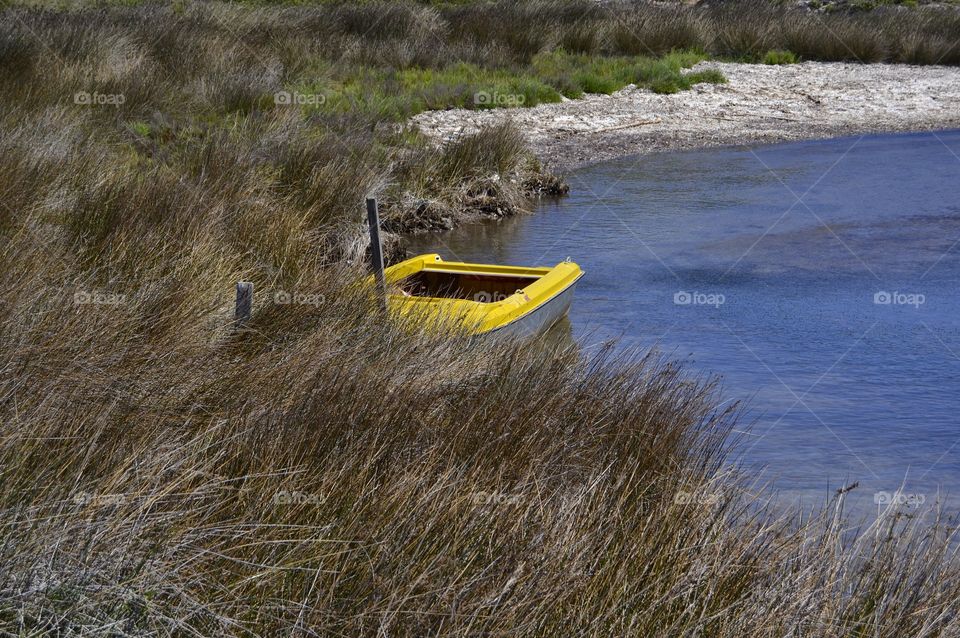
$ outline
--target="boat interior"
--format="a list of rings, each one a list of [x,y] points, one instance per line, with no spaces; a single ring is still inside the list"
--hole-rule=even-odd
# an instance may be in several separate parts
[[[428,270],[422,270],[400,281],[396,284],[405,296],[459,299],[463,299],[488,303],[502,300],[539,279],[538,275],[517,275],[462,273]]]

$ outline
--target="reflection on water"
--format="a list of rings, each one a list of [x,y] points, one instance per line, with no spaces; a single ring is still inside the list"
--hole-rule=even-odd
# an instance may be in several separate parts
[[[721,375],[725,396],[746,401],[754,426],[742,449],[748,463],[764,469],[785,499],[818,500],[843,482],[861,482],[852,497],[863,512],[899,488],[930,503],[946,493],[953,508],[960,504],[960,233],[960,131],[944,133],[865,137],[764,147],[677,153],[627,159],[587,168],[570,176],[571,197],[542,207],[538,214],[416,239],[410,250],[441,253],[445,258],[525,265],[553,265],[569,256],[586,270],[569,315],[573,334],[586,348],[598,338],[621,337],[623,344],[657,348],[687,362],[695,371]]]
[[[541,334],[537,339],[531,341],[528,347],[535,348],[554,353],[560,353],[572,355],[576,355],[581,351],[573,336],[572,324],[567,316],[564,316],[548,329]]]

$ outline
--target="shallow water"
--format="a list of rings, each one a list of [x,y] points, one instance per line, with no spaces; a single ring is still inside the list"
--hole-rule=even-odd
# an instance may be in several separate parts
[[[574,336],[587,347],[609,337],[620,337],[624,345],[654,346],[686,362],[693,371],[721,375],[725,398],[746,401],[750,432],[740,448],[746,463],[762,470],[786,502],[818,503],[835,488],[858,480],[861,486],[851,494],[853,507],[867,513],[898,491],[906,507],[939,499],[955,510],[960,503],[960,130],[933,134],[873,136],[770,146],[674,153],[624,159],[583,169],[569,176],[572,194],[558,203],[545,204],[537,214],[419,238],[410,249],[419,252],[438,252],[448,259],[529,265],[552,265],[569,256],[586,270],[569,316]]]

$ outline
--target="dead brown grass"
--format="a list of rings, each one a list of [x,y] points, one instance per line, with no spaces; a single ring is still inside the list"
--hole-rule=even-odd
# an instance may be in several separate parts
[[[0,632],[20,635],[686,635],[955,635],[960,588],[949,528],[943,521],[888,512],[869,528],[853,533],[842,520],[842,496],[817,515],[775,513],[725,456],[736,412],[718,410],[713,387],[652,356],[505,345],[421,334],[391,326],[355,287],[363,245],[359,217],[363,194],[381,194],[389,223],[405,229],[411,215],[444,214],[463,201],[520,203],[526,159],[515,130],[495,129],[435,151],[400,129],[354,112],[318,114],[260,103],[290,69],[316,63],[298,46],[345,47],[366,24],[362,7],[326,20],[323,8],[243,11],[211,3],[188,8],[97,9],[69,14],[9,9],[0,25],[0,194]],[[233,284],[242,279],[257,283],[252,325],[242,334],[231,330]],[[371,39],[391,43],[392,33],[435,27],[403,19],[403,9]],[[73,103],[78,91],[125,95],[124,104],[93,106]],[[301,39],[285,40],[291,23]],[[414,60],[416,49],[394,48]]]

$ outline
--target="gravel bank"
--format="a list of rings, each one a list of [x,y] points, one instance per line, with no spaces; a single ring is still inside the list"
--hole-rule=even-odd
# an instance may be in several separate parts
[[[701,84],[688,91],[664,96],[630,86],[610,96],[595,96],[525,109],[502,109],[486,111],[455,110],[423,113],[412,120],[427,134],[440,139],[511,118],[526,135],[534,151],[550,170],[561,172],[598,161],[639,153],[744,143],[771,142],[830,137],[867,132],[943,129],[960,127],[960,67],[810,62],[783,66],[731,63],[703,62],[692,69],[717,68],[729,79],[726,85]]]

